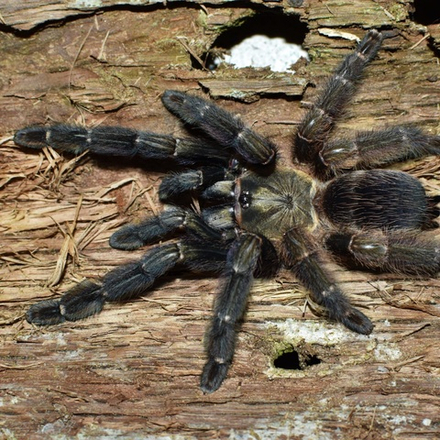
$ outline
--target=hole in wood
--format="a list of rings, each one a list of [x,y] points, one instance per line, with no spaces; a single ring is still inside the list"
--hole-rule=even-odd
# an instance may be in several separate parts
[[[283,352],[279,357],[274,360],[274,367],[277,368],[291,370],[303,370],[311,366],[320,364],[321,360],[315,355],[301,355],[297,352],[293,350],[294,351]]]
[[[306,24],[300,22],[299,17],[295,15],[286,15],[279,11],[270,11],[264,10],[264,12],[256,13],[242,21],[235,26],[230,27],[217,37],[212,46],[202,57],[205,62],[205,66],[214,71],[223,60],[237,67],[264,67],[268,66],[274,71],[287,71],[301,57],[307,58],[307,53],[301,48],[307,32]],[[197,62],[192,67],[200,68]]]
[[[413,20],[420,24],[425,25],[440,24],[440,0],[414,0]]]

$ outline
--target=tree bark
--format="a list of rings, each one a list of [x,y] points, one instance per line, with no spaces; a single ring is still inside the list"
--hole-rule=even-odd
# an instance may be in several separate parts
[[[112,268],[142,255],[142,251],[126,253],[109,248],[108,237],[123,224],[161,211],[156,190],[167,168],[87,156],[62,157],[49,149],[40,154],[15,147],[10,136],[21,127],[55,121],[93,125],[117,125],[176,134],[182,131],[181,125],[162,106],[159,97],[165,89],[176,89],[209,96],[279,145],[283,162],[289,163],[292,133],[329,73],[354,46],[353,36],[362,37],[366,29],[374,27],[396,31],[394,37],[386,40],[335,134],[399,123],[415,123],[430,134],[439,134],[440,73],[438,65],[440,26],[412,22],[413,1],[335,0],[308,0],[295,9],[286,2],[254,2],[248,8],[232,7],[231,2],[213,1],[207,7],[190,2],[185,5],[125,7],[106,1],[98,8],[70,9],[41,0],[21,5],[3,1],[1,34],[2,66],[0,73],[3,142],[0,158],[0,186],[2,193],[0,216],[0,313],[2,342],[0,346],[1,432],[5,438],[101,437],[202,439],[215,438],[399,439],[438,438],[440,430],[439,280],[348,271],[329,261],[328,266],[352,300],[376,325],[372,336],[360,336],[317,317],[304,307],[306,295],[292,275],[283,271],[274,280],[255,282],[230,374],[218,392],[204,396],[199,389],[199,375],[205,360],[203,338],[218,280],[194,277],[167,278],[151,295],[120,305],[107,305],[100,315],[78,322],[44,328],[31,327],[23,318],[27,307],[38,300],[56,297],[85,277],[100,277]],[[283,14],[307,25],[304,45],[312,60],[298,63],[295,75],[260,70],[223,68],[213,73],[200,67],[203,56],[222,32],[240,25],[255,12]],[[431,157],[396,166],[421,179],[429,194],[439,194],[440,158]],[[284,352],[298,354],[297,370],[274,366],[274,361]],[[293,355],[286,360],[294,367]]]

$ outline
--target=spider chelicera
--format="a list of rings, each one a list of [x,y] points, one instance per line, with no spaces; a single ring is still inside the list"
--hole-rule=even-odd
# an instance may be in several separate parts
[[[105,303],[136,298],[151,289],[158,278],[180,267],[192,271],[220,274],[220,290],[215,301],[212,321],[207,331],[207,360],[201,376],[201,389],[207,393],[216,391],[225,378],[233,357],[237,331],[244,312],[254,277],[273,277],[281,267],[291,270],[307,291],[311,302],[327,315],[356,333],[369,334],[373,328],[372,322],[352,305],[322,265],[329,255],[349,267],[428,276],[436,274],[440,268],[440,242],[422,237],[420,232],[435,227],[440,196],[428,197],[418,180],[402,171],[380,169],[392,163],[440,152],[440,137],[425,134],[415,127],[402,125],[375,131],[358,132],[350,139],[329,140],[334,124],[353,95],[365,67],[375,56],[381,45],[383,34],[371,29],[354,51],[344,59],[298,127],[293,146],[294,168],[284,168],[277,164],[277,150],[274,144],[245,126],[241,120],[206,100],[177,91],[166,91],[162,97],[163,105],[198,135],[194,137],[177,139],[171,136],[117,127],[86,128],[64,125],[28,127],[17,132],[14,141],[21,146],[40,149],[48,145],[60,151],[76,154],[88,150],[93,154],[165,161],[181,166],[180,171],[166,176],[161,183],[159,197],[167,206],[160,215],[121,228],[110,238],[110,245],[116,249],[133,250],[145,245],[162,243],[148,249],[140,260],[112,270],[98,282],[84,281],[57,299],[46,300],[32,305],[25,316],[29,323],[47,325],[82,319],[101,311]],[[200,212],[182,203],[195,197],[199,200]]]

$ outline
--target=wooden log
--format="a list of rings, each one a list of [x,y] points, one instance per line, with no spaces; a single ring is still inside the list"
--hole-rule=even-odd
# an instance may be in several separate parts
[[[97,437],[202,439],[215,438],[400,439],[437,438],[440,430],[439,280],[349,271],[328,263],[343,288],[376,325],[370,337],[355,335],[304,310],[305,293],[288,272],[282,272],[272,281],[256,281],[228,379],[217,393],[203,396],[197,385],[204,360],[203,338],[218,280],[188,277],[166,280],[154,293],[132,302],[107,306],[100,315],[70,324],[44,328],[33,327],[23,319],[26,309],[37,300],[55,297],[85,277],[99,277],[113,267],[141,256],[143,251],[126,253],[108,248],[108,238],[120,225],[161,211],[156,191],[166,168],[88,157],[62,157],[50,150],[39,153],[20,150],[10,141],[14,131],[26,125],[54,121],[125,126],[177,134],[183,127],[162,107],[159,98],[164,89],[176,89],[218,97],[217,102],[278,144],[285,162],[289,163],[292,134],[306,107],[337,63],[355,46],[351,36],[362,37],[366,28],[379,27],[396,30],[367,71],[362,86],[335,134],[405,122],[415,123],[431,134],[439,134],[440,81],[438,63],[439,24],[426,27],[411,21],[412,1],[339,0],[335,1],[306,0],[301,8],[291,8],[287,2],[260,2],[243,9],[218,1],[208,6],[129,8],[112,8],[113,2],[102,3],[108,10],[50,5],[39,0],[18,5],[7,1],[2,10],[2,68],[0,72],[2,123],[0,166],[1,208],[0,213],[0,317],[2,342],[0,346],[0,431],[5,438]],[[256,11],[267,13],[276,11],[308,26],[304,44],[312,60],[298,66],[296,76],[244,69],[240,72],[225,68],[215,73],[191,67],[191,58],[202,56],[225,29],[240,25]],[[439,193],[440,158],[431,157],[397,166],[420,178],[430,194]],[[231,85],[247,97],[242,102],[227,95]],[[293,370],[273,364],[284,353]],[[275,86],[276,94],[266,93]]]

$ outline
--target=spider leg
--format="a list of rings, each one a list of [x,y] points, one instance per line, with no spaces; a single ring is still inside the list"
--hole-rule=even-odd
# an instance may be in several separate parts
[[[222,147],[235,149],[248,163],[265,165],[273,162],[276,156],[276,148],[274,144],[245,126],[243,122],[237,117],[233,115],[209,101],[177,91],[167,90],[162,96],[163,103],[168,110],[174,114],[191,127],[201,131],[212,139]]]
[[[134,223],[128,224],[122,227],[111,236],[109,242],[111,247],[122,250],[132,250],[137,249],[145,245],[156,243],[170,236],[179,229],[184,227],[185,222],[188,217],[192,215],[189,211],[174,206],[162,212],[159,215],[147,218],[139,223]]]
[[[326,243],[330,250],[348,266],[362,267],[367,269],[401,273],[412,275],[434,276],[440,269],[440,243],[427,237],[421,237],[417,231],[406,230],[392,231],[378,231],[343,233],[333,234],[327,239]]]
[[[294,273],[298,279],[308,290],[311,301],[324,309],[324,313],[331,319],[340,322],[349,329],[360,334],[370,334],[373,328],[371,321],[362,313],[351,305],[349,301],[337,285],[329,277],[323,269],[316,255],[316,252],[311,241],[303,232],[292,229],[285,234],[283,243],[284,247],[284,262]]]
[[[261,248],[261,240],[258,236],[251,234],[243,234],[232,244],[227,256],[222,289],[215,302],[213,321],[207,333],[207,350],[208,360],[204,367],[201,379],[201,388],[204,393],[210,393],[218,389],[225,378],[233,357],[236,337],[237,325],[244,312]]]
[[[159,197],[161,201],[167,201],[174,200],[183,194],[208,188],[218,181],[224,181],[227,171],[227,169],[223,167],[207,166],[192,170],[188,170],[181,172],[169,174],[164,177],[160,185],[159,192]]]
[[[186,164],[205,163],[209,164],[216,163],[227,165],[229,157],[229,152],[205,140],[182,138],[177,138],[167,135],[112,126],[103,126],[92,128],[60,124],[49,126],[32,126],[17,131],[14,137],[14,142],[18,145],[29,148],[38,149],[50,146],[59,151],[76,154],[88,151],[94,154],[104,156],[149,159],[170,160],[174,163]]]
[[[296,135],[294,146],[294,156],[301,162],[315,162],[318,158],[318,154],[331,131],[335,121],[342,113],[346,105],[354,94],[365,67],[375,56],[381,45],[384,36],[376,30],[370,30],[361,41],[355,51],[345,57],[330,79],[317,101],[306,114],[299,126]]]
[[[68,291],[59,299],[42,301],[31,306],[26,314],[27,322],[39,325],[51,325],[61,323],[65,321],[76,321],[101,312],[105,302],[116,302],[128,300],[138,297],[150,289],[157,279],[174,269],[179,263],[195,271],[219,272],[224,268],[227,252],[225,245],[221,246],[215,243],[208,246],[204,241],[193,237],[175,243],[160,245],[151,249],[138,261],[121,266],[107,273],[100,282],[83,281]]]
[[[227,231],[220,231],[211,227],[196,214],[189,210],[180,208],[176,206],[172,206],[158,215],[147,218],[139,223],[134,223],[123,226],[110,237],[110,245],[114,248],[122,250],[134,250],[148,244],[153,244],[170,237],[175,234],[178,230],[185,230],[189,235],[199,239],[214,243],[220,243],[229,237]]]
[[[121,266],[111,271],[105,275],[100,283],[93,283],[87,280],[77,285],[68,291],[59,300],[52,300],[42,301],[31,306],[26,315],[27,321],[38,325],[49,325],[61,323],[65,321],[76,321],[100,312],[106,301],[119,301],[136,297],[142,294],[153,284],[156,279],[173,268],[181,258],[181,254],[177,244],[168,244],[151,249],[137,262]]]
[[[439,215],[439,209],[435,206],[440,200],[438,196],[428,197],[421,183],[415,178],[404,172],[392,170],[370,170],[368,171],[355,171],[334,179],[328,183],[322,196],[322,207],[325,213],[332,222],[345,228],[390,229],[428,229],[434,225],[434,219]]]
[[[440,136],[429,136],[416,127],[402,125],[375,131],[366,131],[357,133],[354,139],[339,139],[325,144],[319,155],[321,163],[325,169],[324,172],[328,175],[332,175],[352,169],[368,169],[385,166],[398,162],[430,155],[440,155]]]

